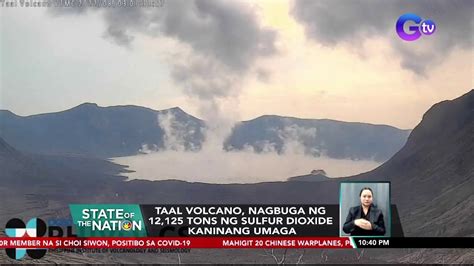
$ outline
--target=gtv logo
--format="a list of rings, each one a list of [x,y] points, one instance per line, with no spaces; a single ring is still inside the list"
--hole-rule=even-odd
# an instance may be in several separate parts
[[[408,13],[400,16],[396,23],[396,31],[400,38],[406,41],[414,41],[420,38],[422,34],[429,35],[433,34],[436,30],[436,26],[433,20],[424,20],[416,14]],[[405,32],[404,26],[410,21],[413,25],[408,26],[408,30]]]

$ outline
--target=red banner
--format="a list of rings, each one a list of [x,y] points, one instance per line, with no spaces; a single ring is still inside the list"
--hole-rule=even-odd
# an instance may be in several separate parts
[[[112,249],[123,248],[326,248],[353,248],[349,237],[174,237],[142,237],[138,238],[126,237],[110,237],[70,238],[54,237],[20,238],[0,237],[0,249],[11,248],[35,248],[58,249],[87,248],[108,248]]]

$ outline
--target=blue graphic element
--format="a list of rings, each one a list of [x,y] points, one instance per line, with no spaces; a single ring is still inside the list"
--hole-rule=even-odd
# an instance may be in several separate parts
[[[396,32],[400,38],[406,41],[414,41],[418,39],[422,36],[422,32],[425,35],[429,35],[433,34],[436,30],[436,26],[433,20],[424,20],[419,16],[410,12],[399,17],[396,23]],[[408,31],[405,31],[405,24],[408,23],[415,24],[408,26]]]

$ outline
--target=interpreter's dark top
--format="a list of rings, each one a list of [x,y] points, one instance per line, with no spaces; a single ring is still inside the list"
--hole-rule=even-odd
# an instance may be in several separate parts
[[[367,213],[364,213],[363,208],[362,209],[360,218],[362,218],[366,220],[370,220],[370,214],[371,206],[369,206]]]
[[[363,210],[362,206],[357,206],[350,208],[349,212],[343,227],[343,231],[348,234],[352,236],[360,236],[385,235],[385,228],[383,215],[381,210],[376,207],[375,205],[371,205],[368,210],[369,211],[365,214]],[[372,226],[372,230],[366,230],[359,227],[355,225],[354,221],[360,218],[364,219],[370,222]]]

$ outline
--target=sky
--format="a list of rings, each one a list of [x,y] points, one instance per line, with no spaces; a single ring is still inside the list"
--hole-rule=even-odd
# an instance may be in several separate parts
[[[305,118],[323,118],[391,125],[405,129],[415,128],[428,108],[439,101],[456,98],[474,88],[474,56],[473,49],[474,29],[473,6],[471,1],[367,1],[363,0],[341,1],[272,0],[258,1],[165,1],[163,7],[147,8],[50,8],[0,7],[0,109],[6,109],[20,115],[27,115],[65,110],[86,102],[94,102],[102,106],[134,104],[159,110],[177,106],[195,116],[220,123],[251,119],[266,114],[273,114]],[[436,32],[412,42],[402,41],[395,32],[395,22],[403,13],[414,13],[437,24]]]

